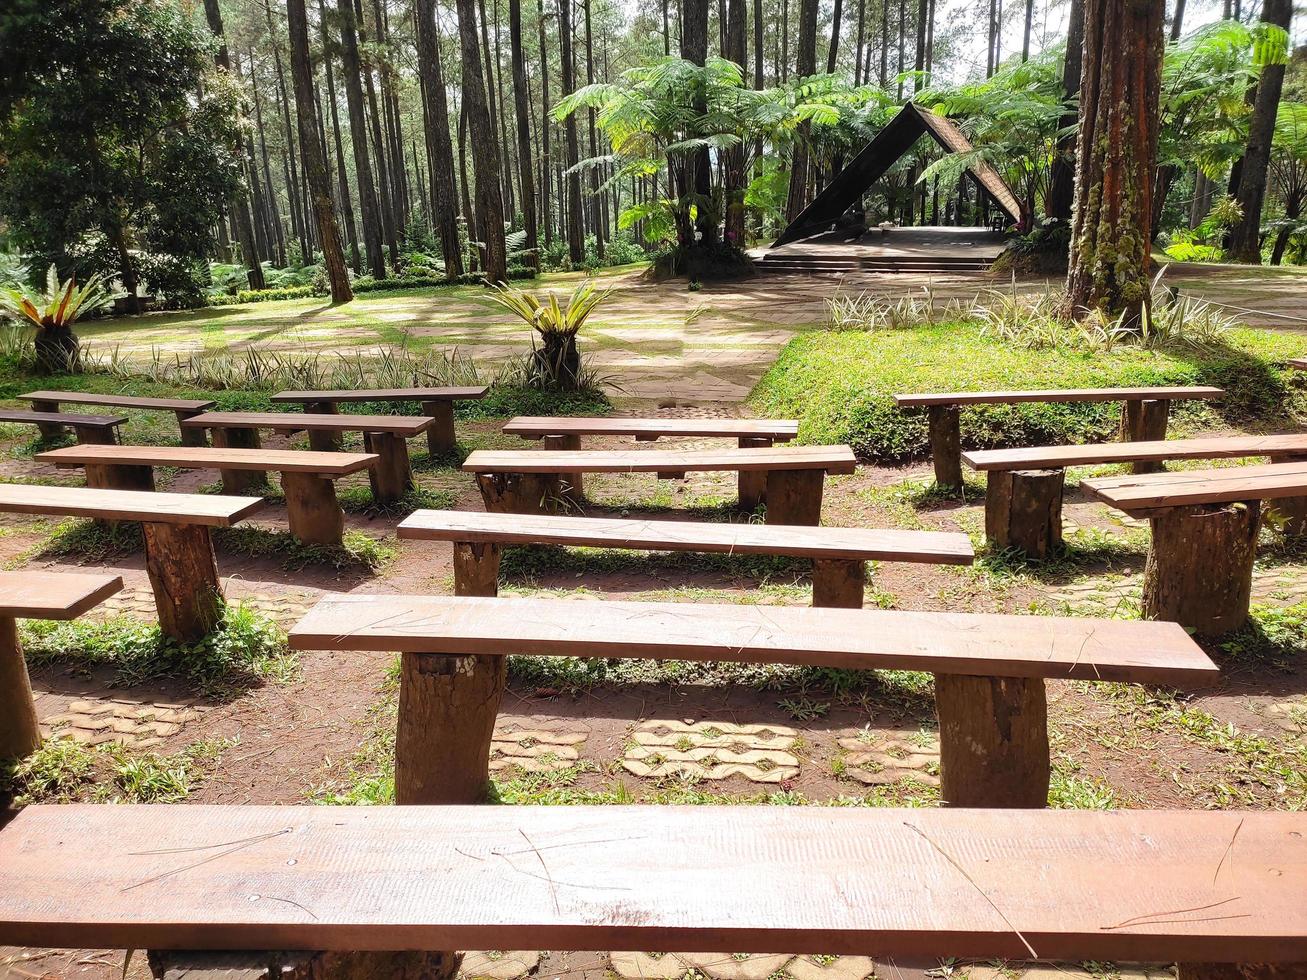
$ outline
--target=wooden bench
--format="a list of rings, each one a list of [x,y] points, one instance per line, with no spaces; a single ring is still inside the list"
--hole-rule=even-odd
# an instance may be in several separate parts
[[[1188,635],[1175,623],[796,607],[465,597],[328,595],[289,632],[294,650],[401,652],[402,660],[396,750],[396,798],[399,803],[475,803],[487,786],[491,735],[506,679],[505,654],[789,664],[831,668],[920,670],[935,673],[941,749],[941,794],[949,804],[971,806],[1045,806],[1048,798],[1049,757],[1044,678],[1080,679],[1177,685],[1213,681],[1217,669]]]
[[[478,400],[484,398],[490,389],[486,386],[462,386],[458,387],[422,387],[391,389],[309,391],[284,391],[272,396],[273,403],[301,403],[306,413],[337,414],[339,404],[384,401],[416,401],[421,403],[422,413],[433,420],[427,431],[429,452],[434,456],[452,452],[456,447],[454,423],[454,402],[460,400]],[[322,450],[339,450],[339,435],[328,431],[309,432],[312,448]]]
[[[988,472],[985,521],[987,537],[1001,547],[1017,549],[1032,557],[1043,558],[1062,543],[1062,509],[1065,468],[1071,466],[1134,462],[1158,463],[1169,460],[1269,457],[1275,461],[1307,461],[1307,434],[1246,436],[970,451],[961,456],[972,469]],[[1280,502],[1289,534],[1303,533],[1307,519],[1307,500]]]
[[[994,961],[1180,962],[1180,980],[1298,980],[1307,957],[1307,879],[1303,814],[1280,812],[905,809],[799,806],[628,806],[350,807],[99,805],[29,805],[0,832],[0,944],[20,947],[336,951],[510,949],[686,951],[731,955],[748,952]],[[399,972],[333,970],[329,954],[309,970],[268,976],[393,979]],[[432,980],[453,978],[459,958],[452,954],[441,972],[421,973]]]
[[[902,530],[661,521],[464,512],[419,509],[398,525],[398,538],[447,541],[454,544],[455,595],[496,595],[501,547],[508,545],[552,544],[637,550],[790,556],[812,560],[813,606],[860,608],[864,601],[866,561],[895,561],[963,565],[970,564],[975,556],[968,537],[961,533]]]
[[[427,431],[434,421],[428,417],[320,414],[209,412],[185,420],[183,426],[212,429],[214,447],[260,449],[259,429],[268,429],[278,433],[309,432],[312,448],[321,452],[320,445],[312,442],[314,433],[362,432],[366,451],[380,458],[368,469],[373,498],[379,503],[394,503],[414,487],[406,440]],[[262,483],[262,477],[257,473],[228,469],[223,471],[223,481],[229,492]]]
[[[1300,370],[1307,371],[1307,358],[1295,358],[1288,362],[1290,367]]]
[[[1056,402],[1061,403],[1123,401],[1121,434],[1124,441],[1151,441],[1165,438],[1171,400],[1214,399],[1225,395],[1221,388],[1201,386],[1186,387],[1159,387],[906,394],[893,396],[899,408],[925,407],[928,414],[930,444],[937,483],[942,486],[958,486],[962,482],[961,459],[960,407],[985,404],[1013,404],[1029,402]]]
[[[334,480],[374,465],[378,457],[372,454],[308,452],[283,450],[171,447],[92,447],[69,447],[38,454],[34,459],[63,467],[85,466],[88,487],[154,491],[153,467],[162,466],[190,469],[216,468],[226,472],[279,472],[286,501],[290,531],[303,542],[323,544],[341,544],[345,518],[336,496]]]
[[[54,438],[62,435],[66,430],[65,426],[71,426],[79,443],[114,445],[117,441],[117,427],[128,421],[126,416],[116,416],[73,414],[53,412],[32,412],[12,410],[0,410],[0,422],[31,424],[36,425],[43,438]]]
[[[664,437],[727,437],[737,439],[738,448],[767,448],[778,442],[787,442],[797,437],[799,422],[791,420],[749,419],[579,417],[540,417],[520,416],[512,419],[502,428],[504,433],[518,435],[525,439],[542,440],[547,450],[580,450],[582,435],[634,436],[636,442],[652,442]],[[751,511],[764,502],[766,486],[765,474],[741,470],[738,477],[740,507]],[[580,474],[575,474],[573,486],[577,497],[582,497]]]
[[[106,520],[138,521],[142,525],[146,567],[153,590],[162,630],[181,642],[193,642],[211,631],[219,621],[223,598],[211,541],[210,527],[230,527],[266,505],[261,498],[156,493],[121,490],[0,484],[0,512],[85,517]]]
[[[1261,502],[1307,498],[1307,462],[1299,462],[1082,480],[1081,487],[1089,495],[1131,515],[1150,518],[1152,538],[1144,579],[1143,614],[1148,618],[1176,621],[1201,633],[1219,635],[1242,627],[1248,619],[1254,561],[1261,519]]]
[[[812,525],[819,524],[825,473],[853,473],[857,460],[848,446],[804,446],[763,449],[728,449],[712,451],[473,451],[462,468],[476,475],[488,512],[532,513],[554,509],[564,498],[567,478],[574,474],[653,472],[661,479],[680,479],[689,471],[748,471],[766,475],[767,522],[771,524]]]
[[[172,411],[177,418],[183,445],[203,445],[203,430],[188,430],[181,422],[214,406],[215,402],[208,400],[200,400],[144,397],[78,392],[47,391],[43,390],[17,396],[22,400],[30,401],[37,412],[58,413],[60,404],[89,405],[152,411]],[[53,423],[47,423],[49,430],[43,428],[42,433],[48,437],[61,434],[63,428]]]
[[[0,762],[25,757],[40,745],[40,734],[34,699],[17,628],[16,618],[62,620],[72,620],[123,588],[121,577],[111,575],[54,573],[25,570],[0,573]]]

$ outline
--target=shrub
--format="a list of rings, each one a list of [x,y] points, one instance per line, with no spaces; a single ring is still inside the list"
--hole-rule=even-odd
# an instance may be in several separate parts
[[[260,290],[240,290],[236,295],[235,301],[240,304],[305,298],[320,294],[315,285],[307,285],[271,288]]]

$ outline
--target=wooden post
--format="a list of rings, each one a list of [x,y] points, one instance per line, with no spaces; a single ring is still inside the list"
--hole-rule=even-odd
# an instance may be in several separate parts
[[[377,504],[388,504],[397,502],[414,486],[406,442],[403,437],[391,433],[365,432],[364,439],[366,451],[375,453],[380,457],[369,470],[369,477],[374,500]]]
[[[1170,401],[1163,399],[1127,400],[1122,407],[1121,441],[1159,441],[1165,439],[1168,425]],[[1136,461],[1131,464],[1132,473],[1139,474],[1163,471],[1163,463],[1155,461]]]
[[[825,476],[825,471],[820,469],[804,470],[766,470],[767,524],[816,526],[820,524],[821,508]]]
[[[36,749],[41,741],[34,699],[14,617],[0,617],[0,760],[12,760],[22,758]]]
[[[342,447],[342,432],[329,430],[308,430],[310,448],[315,451],[340,451]],[[340,414],[337,404],[333,402],[311,402],[305,404],[304,410],[306,414]]]
[[[454,405],[452,400],[442,399],[422,402],[422,414],[435,420],[427,430],[427,438],[430,457],[435,458],[452,453],[457,447],[454,423]]]
[[[1152,515],[1152,539],[1144,574],[1142,613],[1145,619],[1174,621],[1201,634],[1220,635],[1242,627],[1248,618],[1252,581],[1252,573],[1260,522],[1260,501],[1252,500],[1246,502],[1168,508]]]
[[[558,474],[538,473],[477,473],[476,477],[487,512],[498,513],[541,514],[555,511],[560,494]]]
[[[267,486],[267,474],[260,471],[220,469],[223,493],[240,495],[252,491],[263,492]],[[253,428],[231,428],[215,427],[212,431],[212,443],[215,448],[249,449],[258,449],[262,447],[258,430]]]
[[[53,439],[61,437],[69,430],[63,425],[58,423],[38,422],[37,426],[40,436],[44,439]],[[60,403],[50,401],[32,401],[31,405],[34,412],[45,413],[60,413]]]
[[[767,480],[765,471],[749,470],[740,470],[738,474],[738,496],[740,509],[750,513],[756,510],[758,506],[766,501],[766,488]],[[751,448],[766,448],[773,446],[773,439],[764,437],[738,437],[738,447],[742,449]]]
[[[464,955],[458,952],[391,951],[320,951],[236,951],[148,950],[147,959],[154,980],[321,980],[455,980]]]
[[[302,542],[314,544],[339,545],[343,540],[344,516],[336,495],[335,486],[331,479],[311,473],[287,471],[281,474],[281,484],[286,498],[289,526],[292,534]]]
[[[1031,559],[1044,559],[1062,545],[1062,508],[1065,471],[1060,469],[1006,471],[996,470],[988,471],[985,513],[985,530],[987,536],[997,547],[1018,549]]]
[[[161,626],[165,634],[182,643],[195,642],[213,630],[220,620],[223,600],[209,528],[198,525],[179,525],[143,522],[146,567],[154,593]]]
[[[813,559],[813,570],[812,575],[814,607],[846,608],[861,608],[863,604],[866,579],[866,563],[861,560]]]
[[[1273,520],[1287,537],[1300,537],[1307,533],[1307,495],[1268,501],[1266,507]],[[1307,455],[1290,455],[1279,457],[1273,457],[1271,462],[1307,462]]]
[[[578,508],[584,503],[584,477],[582,473],[561,473],[556,475],[558,496]],[[548,451],[579,451],[581,447],[581,437],[577,434],[549,435],[543,437],[542,448]]]
[[[455,596],[498,596],[498,578],[501,550],[499,545],[491,542],[455,542],[453,548],[453,559]]]
[[[177,410],[175,413],[178,421],[180,433],[180,440],[182,445],[188,447],[204,447],[208,445],[205,432],[202,427],[184,425],[184,421],[201,413],[194,410]]]
[[[73,429],[78,443],[89,445],[114,445],[118,443],[115,426],[84,426],[74,424]]]
[[[940,733],[940,764],[941,796],[945,805],[969,807],[1041,808],[1047,805],[1050,775],[1047,711],[1044,683],[1041,678],[992,677],[940,674],[935,675],[935,697]]]
[[[104,464],[87,463],[84,468],[87,487],[93,488],[154,492],[155,488],[153,467],[146,465]]]
[[[927,408],[929,431],[929,442],[933,460],[936,483],[942,487],[959,486],[963,483],[961,457],[960,410],[958,405],[932,405]]]

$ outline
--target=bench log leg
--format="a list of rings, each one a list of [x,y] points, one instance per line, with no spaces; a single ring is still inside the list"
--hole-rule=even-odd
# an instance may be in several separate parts
[[[267,474],[257,471],[222,469],[220,473],[224,493],[238,495],[252,491],[261,492],[267,488]],[[258,430],[250,428],[213,428],[212,433],[212,443],[215,448],[248,449],[261,449],[261,442]]]
[[[967,807],[1043,808],[1048,802],[1050,767],[1045,690],[1042,678],[989,677],[939,674],[935,676],[936,709],[939,721],[941,797],[945,805]]]
[[[929,442],[933,460],[936,483],[943,487],[961,486],[963,482],[961,456],[960,411],[957,405],[936,405],[928,407]]]
[[[813,559],[813,607],[846,608],[861,608],[863,604],[866,579],[866,564],[862,560]]]
[[[1125,401],[1122,412],[1121,441],[1160,441],[1166,438],[1169,416],[1170,400],[1148,400]],[[1131,464],[1131,472],[1137,474],[1163,471],[1164,466],[1160,461],[1136,461]]]
[[[19,759],[34,751],[40,745],[40,734],[32,690],[19,638],[16,619],[7,616],[0,618],[0,761]]]
[[[333,452],[342,450],[342,433],[326,430],[309,430],[308,435],[310,448],[315,451]],[[331,402],[314,402],[305,404],[305,414],[339,414],[338,406]]]
[[[67,427],[58,423],[47,423],[43,422],[36,425],[42,439],[55,439],[63,436],[68,432]],[[58,413],[60,409],[59,402],[33,401],[31,405],[32,411],[42,413]]]
[[[995,470],[988,472],[985,513],[986,537],[998,547],[1017,549],[1030,558],[1044,559],[1062,545],[1062,509],[1065,471],[1061,469],[1008,471]]]
[[[80,426],[74,425],[74,432],[77,442],[84,445],[118,445],[115,428],[111,427],[102,427]]]
[[[184,643],[196,642],[213,630],[220,620],[223,600],[210,533],[207,526],[146,523],[142,524],[147,572],[153,589],[161,627],[165,635]]]
[[[557,474],[558,494],[570,504],[579,508],[584,502],[584,474],[578,473]],[[551,451],[581,451],[581,436],[576,434],[554,435],[545,436],[542,441],[542,448]]]
[[[142,491],[152,492],[156,489],[152,467],[143,465],[93,464],[88,463],[85,467],[86,485],[91,488]]]
[[[766,487],[767,481],[765,471],[741,470],[738,474],[738,497],[740,509],[747,512],[754,512],[759,505],[766,501]],[[751,448],[767,448],[773,445],[773,439],[762,437],[738,437],[738,447],[742,449]]]
[[[493,597],[498,595],[498,578],[501,550],[499,545],[489,542],[455,542],[453,548],[454,583],[456,596],[482,596]]]
[[[487,512],[494,513],[542,514],[554,512],[560,494],[558,474],[522,473],[477,473],[476,477]]]
[[[388,952],[294,952],[151,950],[147,956],[154,980],[231,980],[238,977],[242,980],[453,980],[461,965],[463,953],[402,951]]]
[[[388,504],[397,502],[414,487],[406,441],[403,437],[389,433],[364,433],[365,450],[379,455],[377,463],[368,471],[374,501],[379,504]]]
[[[1307,980],[1307,961],[1298,963],[1177,963],[1177,980]]]
[[[1142,605],[1142,618],[1177,622],[1202,634],[1220,635],[1242,627],[1248,619],[1253,567],[1260,522],[1260,500],[1237,503],[1176,507],[1161,511],[1152,517],[1152,540],[1145,568]]]
[[[820,469],[805,470],[769,470],[766,477],[767,524],[817,526],[820,522],[825,471]]]
[[[421,403],[423,415],[430,417],[435,420],[427,431],[427,439],[430,456],[434,458],[446,455],[455,451],[457,446],[454,423],[454,403],[449,400],[435,400]]]
[[[313,544],[341,545],[344,526],[344,516],[336,495],[335,486],[332,480],[309,473],[287,471],[281,474],[281,483],[286,499],[290,532],[300,541]]]
[[[200,413],[188,410],[175,412],[178,421],[181,445],[188,447],[204,447],[208,446],[205,431],[202,427],[187,426],[182,423]]]
[[[1299,537],[1307,533],[1307,496],[1284,498],[1268,501],[1266,507],[1273,520],[1287,537]],[[1301,455],[1272,457],[1271,462],[1307,462],[1307,456]]]

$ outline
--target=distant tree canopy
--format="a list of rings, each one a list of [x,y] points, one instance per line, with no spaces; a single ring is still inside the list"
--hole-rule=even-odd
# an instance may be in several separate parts
[[[195,288],[196,264],[213,252],[215,228],[239,182],[239,165],[231,150],[237,144],[240,97],[224,76],[213,70],[213,37],[171,0],[74,0],[69,4],[21,0],[0,19],[0,49],[23,53],[21,71],[5,70],[0,98],[0,207],[16,245],[38,258],[32,265],[43,270],[51,261],[65,274],[109,273],[133,296],[140,282],[178,297]]]

